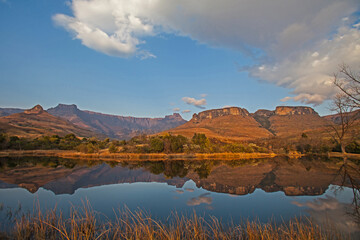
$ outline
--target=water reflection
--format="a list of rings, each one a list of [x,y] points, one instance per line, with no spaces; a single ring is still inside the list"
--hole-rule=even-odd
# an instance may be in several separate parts
[[[354,205],[347,203],[341,203],[337,198],[326,196],[328,197],[312,200],[304,203],[296,202],[292,202],[296,205],[300,207],[307,207],[307,211],[316,224],[323,225],[330,225],[328,224],[336,225],[336,229],[341,232],[347,233],[354,236],[360,237],[359,232],[359,226],[351,214],[345,214],[352,211]]]
[[[359,178],[360,178],[358,162],[347,161],[345,165],[341,159],[311,158],[290,159],[286,158],[244,160],[230,161],[146,161],[136,162],[132,161],[122,162],[80,161],[56,158],[30,158],[14,159],[9,158],[0,160],[0,188],[21,187],[33,193],[42,187],[58,194],[73,194],[77,189],[105,185],[121,183],[148,182],[163,182],[181,188],[185,182],[191,179],[195,182],[196,186],[214,192],[244,195],[252,193],[259,188],[267,192],[283,191],[287,196],[321,195],[332,185],[351,187],[358,189]],[[193,189],[186,188],[183,190],[191,192]],[[354,203],[358,203],[357,197]]]
[[[274,217],[280,221],[304,214],[309,215],[320,223],[332,222],[339,228],[355,234],[359,225],[354,220],[359,220],[359,162],[347,159],[309,158],[292,159],[279,157],[271,159],[262,159],[223,161],[145,161],[105,162],[93,160],[82,161],[57,158],[0,158],[0,203],[16,206],[18,200],[27,209],[31,210],[34,201],[38,201],[43,208],[57,206],[65,211],[71,205],[80,205],[83,199],[88,199],[94,208],[108,216],[113,215],[113,210],[125,205],[131,209],[141,208],[152,213],[153,216],[167,218],[172,211],[191,214],[194,210],[223,219],[239,220],[255,218],[265,222]]]

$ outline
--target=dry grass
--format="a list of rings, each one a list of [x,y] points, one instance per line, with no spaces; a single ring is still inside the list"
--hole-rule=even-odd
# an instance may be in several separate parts
[[[211,154],[203,153],[198,153],[190,154],[182,153],[176,154],[154,153],[145,154],[129,153],[111,153],[107,152],[95,153],[83,153],[74,151],[56,150],[26,150],[22,151],[16,150],[9,150],[5,151],[0,151],[0,157],[23,157],[27,156],[38,157],[56,157],[76,159],[84,159],[113,160],[147,160],[145,161],[153,160],[185,160],[189,159],[193,160],[220,159],[225,160],[261,158],[271,158],[277,155],[273,153],[209,153]]]
[[[262,224],[258,221],[247,221],[238,225],[231,224],[227,225],[222,224],[217,218],[211,216],[210,220],[206,220],[195,213],[190,217],[174,214],[168,217],[166,223],[153,219],[150,215],[142,211],[137,211],[133,212],[128,209],[115,211],[115,220],[98,220],[104,217],[94,211],[87,202],[83,207],[76,209],[74,206],[71,210],[70,217],[64,218],[62,213],[56,209],[51,210],[44,213],[37,211],[32,215],[25,215],[19,218],[15,219],[13,229],[9,232],[4,232],[0,233],[0,237],[4,239],[64,239],[68,240],[103,239],[123,239],[127,240],[144,239],[197,239],[201,240],[210,239],[255,239],[315,239],[319,240],[324,239],[343,239],[345,238],[335,231],[328,229],[322,229],[307,218],[303,221],[296,219],[289,222],[278,225],[272,222],[266,224]]]

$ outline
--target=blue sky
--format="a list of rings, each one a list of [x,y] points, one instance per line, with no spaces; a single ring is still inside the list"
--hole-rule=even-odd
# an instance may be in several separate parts
[[[245,6],[255,11],[253,15],[266,17],[264,13],[266,6],[254,4],[247,0],[226,2],[219,6],[216,1],[199,1],[193,6],[191,1],[153,1],[130,1],[120,0],[114,5],[114,1],[82,0],[67,1],[51,0],[0,0],[0,107],[12,107],[29,108],[39,103],[45,108],[53,107],[60,103],[77,104],[79,108],[106,113],[142,117],[161,117],[178,111],[188,120],[195,112],[226,106],[240,106],[252,112],[258,109],[272,109],[280,105],[306,105],[314,107],[321,114],[327,114],[327,100],[336,92],[328,81],[336,70],[336,65],[345,62],[357,68],[360,64],[360,52],[359,7],[356,1],[319,1],[317,5],[305,0],[307,17],[282,16],[272,19],[278,8],[269,9],[270,15],[265,19],[260,18],[258,23],[241,12]],[[298,5],[302,2],[293,0],[288,8],[290,14],[292,10],[300,11]],[[305,29],[308,20],[313,18],[312,27]],[[336,10],[337,4],[343,4],[340,12]],[[104,20],[104,15],[117,17]],[[281,0],[275,0],[274,5],[281,4]],[[310,14],[308,8],[318,9]],[[84,34],[84,29],[91,29],[90,33]],[[336,60],[331,56],[345,56]],[[90,35],[98,30],[101,35]],[[239,14],[233,14],[232,9],[238,10]],[[97,9],[106,9],[99,13]]]

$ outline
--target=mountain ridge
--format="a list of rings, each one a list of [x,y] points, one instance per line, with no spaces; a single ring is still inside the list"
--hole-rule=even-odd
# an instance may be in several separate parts
[[[4,117],[0,117],[0,132],[4,132],[11,135],[23,137],[33,138],[38,137],[44,135],[56,135],[63,136],[72,133],[80,137],[91,137],[93,136],[104,137],[99,134],[97,134],[86,129],[80,128],[76,126],[70,122],[66,120],[52,115],[45,111],[40,105],[37,105],[32,108],[19,113],[15,113]]]
[[[143,134],[151,134],[176,127],[186,122],[177,112],[172,115],[168,115],[163,118],[140,118],[128,116],[121,116],[101,113],[85,110],[79,110],[75,104],[70,105],[60,104],[53,108],[49,108],[47,111],[52,115],[64,118],[76,125],[94,131],[101,133],[113,138],[122,139],[128,139],[135,136]]]
[[[316,129],[323,128],[328,125],[328,120],[321,117],[315,110],[310,107],[304,106],[279,106],[272,110],[261,109],[253,113],[249,113],[246,109],[237,107],[230,107],[218,109],[208,110],[193,115],[192,119],[185,124],[167,131],[169,133],[182,135],[190,137],[196,133],[203,133],[210,137],[226,140],[235,141],[242,141],[253,140],[278,136],[285,137],[298,135],[306,131]]]
[[[128,139],[143,134],[155,134],[169,132],[175,134],[180,134],[190,138],[196,133],[203,133],[210,137],[240,141],[254,140],[261,138],[270,138],[276,136],[285,137],[298,135],[311,130],[325,128],[331,120],[337,124],[339,116],[335,114],[320,117],[318,113],[310,107],[304,106],[278,106],[273,110],[260,109],[253,113],[249,113],[245,108],[235,107],[229,107],[218,109],[213,109],[195,113],[190,121],[186,121],[177,113],[160,118],[143,118],[128,116],[122,116],[102,113],[86,110],[81,110],[74,104],[59,104],[55,107],[51,108],[45,111],[39,104],[30,110],[11,108],[0,108],[0,114],[9,114],[15,112],[15,114],[23,113],[22,117],[48,113],[64,120],[78,128],[92,132],[94,136],[105,136],[116,139]],[[6,128],[12,128],[14,132],[21,132],[21,126],[10,126],[5,124],[3,119],[2,128],[0,125],[0,130]],[[16,127],[20,131],[14,131]],[[37,132],[33,129],[26,129],[31,130]]]

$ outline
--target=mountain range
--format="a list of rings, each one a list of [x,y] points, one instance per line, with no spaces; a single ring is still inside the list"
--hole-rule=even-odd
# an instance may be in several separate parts
[[[36,106],[29,110],[24,111],[19,113],[15,113],[4,117],[0,117],[0,132],[5,132],[11,135],[33,138],[43,135],[59,135],[63,136],[70,133],[73,133],[78,136],[83,137],[90,137],[95,136],[100,137],[100,133],[95,133],[87,129],[76,126],[70,122],[62,118],[57,117],[52,115],[45,111],[43,109],[40,105],[36,105]]]
[[[113,115],[98,113],[96,112],[79,110],[76,105],[69,105],[59,104],[57,107],[48,109],[47,112],[55,116],[64,118],[71,122],[77,126],[88,129],[92,131],[100,133],[112,138],[121,139],[128,139],[135,136],[143,134],[152,134],[176,127],[185,123],[186,121],[177,113],[160,118],[144,118],[128,117]]]
[[[173,134],[178,134],[190,137],[197,133],[203,133],[210,137],[225,140],[240,141],[267,138],[276,136],[283,137],[287,137],[297,135],[310,130],[326,128],[329,124],[329,120],[322,117],[310,107],[296,107],[280,106],[273,110],[259,110],[254,113],[250,113],[245,109],[236,107],[232,107],[205,111],[198,114],[194,114],[190,121],[182,125],[168,131]]]
[[[100,113],[78,109],[76,105],[70,105],[60,104],[57,106],[44,111],[40,105],[35,106],[32,110],[27,110],[11,108],[0,108],[1,117],[0,118],[0,132],[5,132],[14,135],[25,137],[35,137],[44,134],[52,135],[54,134],[63,135],[69,133],[73,133],[82,137],[97,136],[108,137],[116,139],[129,139],[135,136],[143,134],[152,134],[176,127],[187,122],[177,113],[160,118],[145,118],[127,117]],[[36,110],[41,108],[41,112]],[[52,122],[51,127],[48,124]],[[61,128],[65,131],[60,131]],[[53,127],[58,126],[56,129]],[[30,111],[32,114],[28,114]],[[59,122],[60,118],[62,122]]]
[[[27,110],[12,108],[0,108],[0,132],[5,132],[14,135],[25,137],[34,137],[43,134],[49,135],[54,134],[62,135],[72,133],[84,137],[92,136],[103,137],[109,137],[115,139],[128,139],[143,134],[163,134],[167,133],[183,135],[190,138],[196,133],[203,133],[210,137],[228,141],[245,141],[259,139],[270,138],[275,136],[282,137],[298,136],[305,132],[316,130],[320,132],[325,132],[331,122],[339,123],[339,115],[331,115],[322,117],[310,107],[300,106],[293,107],[287,106],[279,106],[274,110],[261,109],[252,114],[243,108],[235,107],[207,110],[193,115],[192,119],[187,122],[177,113],[160,118],[142,118],[104,114],[80,109],[75,105],[58,104],[58,106],[44,110],[38,105],[31,110]],[[360,117],[357,110],[354,114]]]

